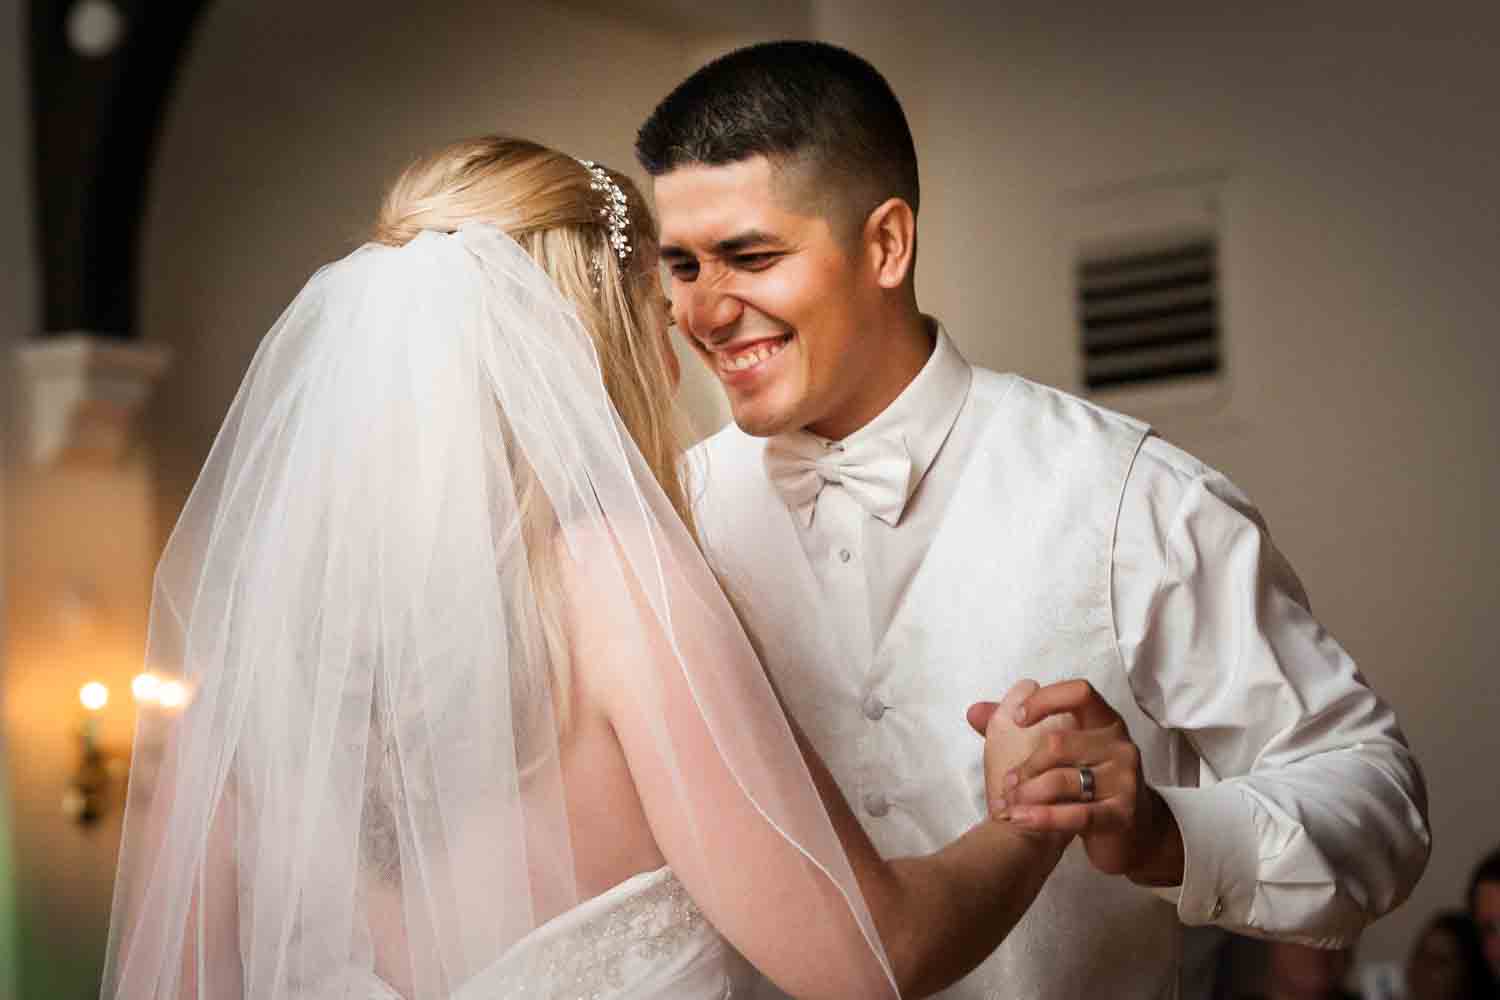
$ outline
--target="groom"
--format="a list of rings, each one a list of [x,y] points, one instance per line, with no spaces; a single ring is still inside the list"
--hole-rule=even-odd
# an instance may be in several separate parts
[[[725,388],[735,422],[693,453],[702,540],[757,640],[778,688],[886,855],[935,850],[990,811],[1022,826],[1081,835],[1026,917],[996,953],[945,997],[1159,997],[1175,995],[1180,925],[1213,923],[1240,932],[1339,947],[1409,894],[1429,853],[1423,785],[1393,715],[1308,611],[1308,600],[1244,495],[1227,479],[1128,419],[1044,386],[969,365],[937,321],[920,312],[913,287],[919,196],[916,151],[900,105],[881,76],[859,57],[829,45],[785,41],[736,51],[701,69],[664,99],[638,133],[637,155],[653,177],[676,325]],[[986,804],[977,740],[953,723],[969,706],[1029,676],[1044,685],[1016,713],[1024,726],[1063,712],[1079,722],[1016,770],[1006,795]]]

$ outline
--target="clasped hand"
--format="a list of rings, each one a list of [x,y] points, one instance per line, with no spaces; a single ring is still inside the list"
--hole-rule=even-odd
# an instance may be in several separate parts
[[[971,706],[967,716],[972,727],[986,736],[985,761],[987,794],[992,816],[1029,830],[1080,836],[1092,864],[1100,871],[1150,885],[1176,885],[1182,881],[1183,860],[1181,834],[1165,800],[1145,782],[1139,750],[1121,718],[1086,680],[1070,680],[1042,687],[1030,680],[1017,683],[1000,703],[982,702]]]

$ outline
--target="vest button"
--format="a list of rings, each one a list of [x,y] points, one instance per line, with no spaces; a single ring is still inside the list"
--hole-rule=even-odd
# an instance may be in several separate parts
[[[838,555],[840,562],[847,563],[851,560],[852,554],[850,550],[846,548],[839,550]]]
[[[881,720],[886,711],[887,707],[876,694],[870,693],[865,698],[862,705],[863,713],[868,720],[875,721]]]
[[[870,816],[879,818],[884,816],[889,812],[890,804],[887,798],[879,793],[871,792],[864,795],[862,804],[865,810]]]

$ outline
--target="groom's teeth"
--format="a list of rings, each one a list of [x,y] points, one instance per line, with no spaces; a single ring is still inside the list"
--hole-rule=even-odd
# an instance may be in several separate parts
[[[732,357],[726,357],[721,360],[721,367],[727,371],[742,371],[760,363],[780,352],[789,341],[784,339],[779,341],[763,342]]]

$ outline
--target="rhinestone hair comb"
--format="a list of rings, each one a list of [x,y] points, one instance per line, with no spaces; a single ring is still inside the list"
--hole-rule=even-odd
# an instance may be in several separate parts
[[[591,190],[600,192],[604,195],[605,205],[599,209],[599,215],[603,218],[608,234],[608,240],[622,266],[628,260],[633,250],[627,234],[630,221],[627,199],[623,191],[605,169],[592,160],[578,160],[591,174]],[[593,264],[595,292],[601,287],[603,275],[603,257],[596,256]]]

